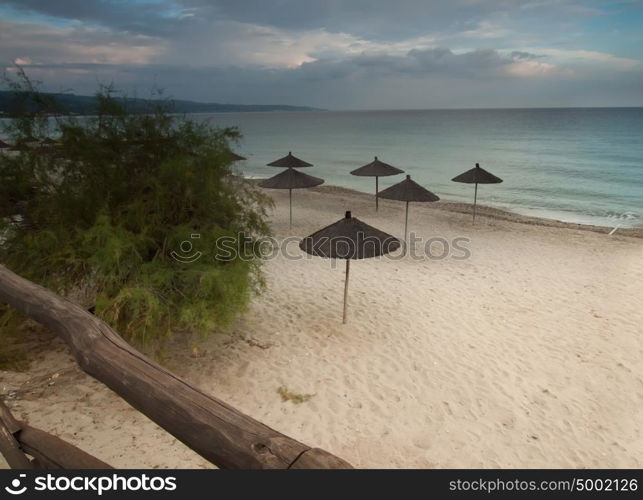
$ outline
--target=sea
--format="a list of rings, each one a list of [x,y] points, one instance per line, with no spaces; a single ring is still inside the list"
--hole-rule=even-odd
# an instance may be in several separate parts
[[[479,185],[478,203],[521,214],[578,223],[617,227],[643,227],[643,108],[553,108],[549,109],[514,109],[281,112],[197,114],[193,116],[217,126],[237,126],[244,136],[234,150],[248,158],[237,166],[247,177],[264,178],[277,174],[279,170],[266,164],[290,152],[315,166],[304,171],[324,179],[326,184],[346,187],[365,192],[374,192],[374,178],[351,176],[350,171],[372,161],[374,157],[401,169],[413,179],[447,201],[472,202],[474,186],[450,181],[454,177],[478,164],[505,181],[501,184]],[[403,180],[404,175],[380,178],[380,190]]]

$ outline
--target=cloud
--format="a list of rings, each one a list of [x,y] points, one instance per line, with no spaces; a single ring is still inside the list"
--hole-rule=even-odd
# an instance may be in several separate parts
[[[541,52],[554,61],[562,61],[568,65],[591,67],[604,70],[608,69],[616,71],[627,71],[634,70],[641,67],[641,61],[633,58],[620,57],[604,52],[584,50],[575,50],[551,48],[532,49]]]
[[[146,0],[142,1],[76,0],[55,3],[49,0],[5,0],[0,9],[0,64],[9,67],[14,61],[24,65],[53,89],[72,88],[78,93],[93,93],[97,81],[114,82],[128,91],[144,92],[154,86],[166,87],[175,97],[211,101],[308,104],[324,107],[395,107],[496,106],[509,105],[556,105],[589,101],[590,93],[594,103],[643,103],[643,85],[635,85],[642,72],[639,58],[625,57],[612,47],[603,50],[583,24],[586,19],[603,21],[609,15],[594,4],[570,0],[454,0],[450,2],[370,0],[280,0],[276,3],[256,0]]]
[[[292,72],[294,77],[300,77],[307,80],[326,78],[334,79],[338,78],[390,76],[408,75],[416,78],[428,76],[469,79],[475,78],[500,79],[512,76],[532,76],[536,74],[552,73],[559,69],[554,64],[536,61],[542,56],[525,52],[512,52],[507,54],[491,49],[478,49],[457,53],[447,48],[432,48],[430,49],[413,49],[404,54],[399,55],[377,52],[370,53],[366,52],[339,61],[331,60],[320,60],[302,64],[298,72]]]
[[[176,4],[169,0],[138,2],[99,0],[68,0],[62,1],[40,0],[3,0],[4,4],[17,12],[32,13],[55,18],[82,23],[86,25],[95,26],[112,29],[119,32],[152,36],[161,35],[169,35],[181,30],[186,19],[183,15],[183,10]]]
[[[474,29],[466,30],[458,34],[461,37],[479,39],[492,39],[505,37],[513,32],[509,29],[492,23],[487,21],[480,21]]]
[[[38,79],[57,84],[48,86],[52,90],[71,89],[80,94],[91,94],[96,90],[97,82],[117,82],[119,89],[145,98],[153,87],[160,85],[170,96],[201,101],[270,104],[278,103],[315,106],[333,109],[372,109],[555,106],[592,106],[601,105],[624,106],[643,102],[643,94],[640,83],[643,79],[643,71],[633,71],[619,75],[612,73],[596,75],[591,79],[575,73],[560,73],[531,68],[521,71],[512,65],[533,61],[517,60],[498,54],[454,54],[447,50],[441,58],[437,53],[409,56],[361,55],[349,60],[336,61],[320,60],[294,68],[272,68],[228,66],[222,67],[191,67],[157,64],[142,66],[94,64],[38,65],[27,67],[28,73]],[[477,70],[466,67],[466,61],[477,60]]]
[[[541,58],[546,57],[545,55],[541,54],[535,54],[523,51],[511,51],[510,56],[515,60],[533,60]]]
[[[396,1],[384,0],[326,0],[322,1],[292,0],[280,0],[276,3],[260,0],[182,0],[182,5],[189,7],[203,17],[214,17],[254,24],[268,25],[286,29],[314,29],[323,28],[329,31],[349,32],[358,36],[387,41],[418,36],[430,32],[452,33],[457,32],[467,33],[472,37],[479,35],[485,38],[495,38],[500,33],[505,34],[508,28],[488,21],[492,18],[506,19],[514,15],[521,15],[527,7],[531,16],[544,16],[552,20],[573,12],[574,16],[594,14],[594,10],[580,8],[576,0],[557,0],[536,3],[530,0],[453,0],[447,1],[411,0]]]
[[[74,63],[72,62],[111,64],[147,64],[153,62],[156,57],[164,52],[164,43],[158,39],[142,35],[121,34],[116,38],[112,32],[101,28],[73,27],[58,28],[40,24],[0,22],[0,61],[6,63],[18,60],[29,60],[31,64],[48,63]]]
[[[529,77],[531,78],[541,76],[550,75],[554,73],[573,75],[573,71],[566,69],[562,69],[552,64],[540,62],[532,60],[518,60],[506,66],[506,71],[510,74],[521,77]]]
[[[169,36],[188,31],[200,22],[214,23],[232,21],[239,23],[271,27],[287,30],[324,30],[330,32],[349,33],[357,37],[380,41],[392,41],[422,36],[430,32],[446,37],[458,36],[471,39],[491,39],[503,37],[511,33],[516,16],[523,16],[526,11],[533,19],[532,28],[539,32],[572,16],[576,18],[600,14],[600,10],[588,8],[578,0],[557,0],[538,2],[527,0],[452,0],[448,1],[404,0],[393,2],[385,0],[280,0],[274,3],[263,0],[151,0],[147,1],[67,0],[61,3],[48,0],[4,0],[5,4],[20,12],[32,13],[106,27],[111,29],[154,36],[159,35]],[[525,35],[527,26],[522,24],[519,29]]]

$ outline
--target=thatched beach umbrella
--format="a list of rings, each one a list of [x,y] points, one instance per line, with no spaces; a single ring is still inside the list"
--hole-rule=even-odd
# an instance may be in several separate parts
[[[247,158],[236,153],[232,151],[228,151],[228,154],[231,159],[233,162],[246,160]]]
[[[276,189],[289,189],[290,216],[290,228],[292,228],[292,190],[295,189],[308,188],[323,184],[325,180],[298,171],[293,168],[287,168],[286,170],[268,179],[262,181],[258,184],[263,188]]]
[[[503,180],[480,167],[477,162],[475,167],[453,178],[452,181],[471,184],[475,184],[473,214],[473,222],[475,223],[478,184],[494,184],[503,182]]]
[[[267,166],[279,167],[286,168],[295,168],[312,167],[313,165],[298,158],[292,155],[292,152],[289,152],[288,155],[272,162],[267,164]]]
[[[16,152],[24,152],[37,147],[39,143],[38,139],[32,136],[26,136],[28,137],[21,138],[14,142],[13,146],[10,146],[9,151]]]
[[[378,209],[378,180],[380,176],[390,176],[399,174],[404,172],[404,171],[386,163],[380,161],[376,155],[374,161],[357,169],[350,172],[352,175],[361,176],[366,176],[375,177],[376,181],[375,195],[376,205],[376,212]]]
[[[40,141],[38,148],[39,151],[47,153],[54,153],[58,150],[61,145],[58,141],[54,140],[49,137],[45,137],[44,139]]]
[[[0,141],[0,149],[7,149],[11,148],[11,146],[5,142],[1,140]]]
[[[411,202],[435,202],[441,198],[412,180],[410,175],[406,175],[406,179],[380,192],[379,196],[383,198],[402,201],[406,201],[406,208],[404,232],[404,240],[407,241],[407,235],[409,204]]]
[[[343,314],[343,323],[346,323],[347,315],[347,297],[349,281],[350,259],[361,259],[374,257],[386,254],[398,249],[400,245],[400,241],[392,236],[369,225],[351,216],[351,212],[347,211],[344,218],[318,231],[303,239],[300,243],[300,248],[307,253],[324,258],[346,259]]]

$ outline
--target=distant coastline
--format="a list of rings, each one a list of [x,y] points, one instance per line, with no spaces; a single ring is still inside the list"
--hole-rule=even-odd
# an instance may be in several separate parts
[[[173,113],[214,113],[237,112],[277,112],[290,111],[294,112],[307,111],[324,111],[323,109],[311,107],[276,104],[265,105],[255,104],[239,104],[205,103],[187,100],[178,100],[170,99],[166,100],[123,97],[119,99],[127,108],[134,112],[147,112],[152,105],[167,103]],[[43,93],[43,95],[53,98],[65,113],[79,115],[91,115],[95,114],[97,107],[96,97],[62,93]],[[9,117],[13,104],[15,92],[9,91],[0,91],[0,117]]]

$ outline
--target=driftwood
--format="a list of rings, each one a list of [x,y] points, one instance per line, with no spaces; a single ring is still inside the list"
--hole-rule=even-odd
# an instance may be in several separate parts
[[[350,464],[326,451],[310,447],[276,431],[244,414],[220,400],[201,391],[148,358],[128,344],[106,324],[77,305],[31,282],[0,266],[0,300],[7,303],[57,334],[67,343],[80,367],[87,373],[106,385],[131,405],[203,457],[222,468],[265,468],[278,469],[301,468],[351,468]]]
[[[55,436],[16,420],[5,405],[0,400],[0,429],[5,428],[19,447],[18,451],[23,459],[21,464],[9,459],[8,455],[2,450],[11,468],[31,468],[35,467],[49,469],[111,469],[112,467],[73,445]],[[26,458],[25,454],[35,457],[33,463]]]

